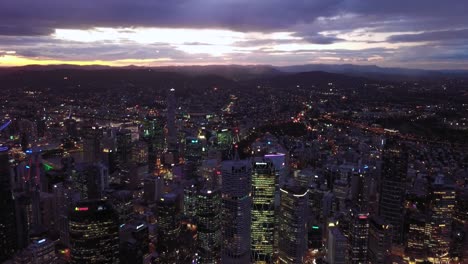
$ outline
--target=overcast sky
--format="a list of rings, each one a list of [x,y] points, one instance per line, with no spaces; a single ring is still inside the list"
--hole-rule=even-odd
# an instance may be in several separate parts
[[[312,63],[361,64],[432,69],[468,69],[468,1],[463,0],[270,0],[62,0],[0,0],[0,66],[69,63],[81,64],[140,65],[247,64],[291,65]]]

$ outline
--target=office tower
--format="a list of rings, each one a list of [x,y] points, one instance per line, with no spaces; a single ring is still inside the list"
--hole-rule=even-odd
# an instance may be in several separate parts
[[[118,217],[111,205],[101,200],[93,201],[81,201],[77,203],[71,208],[69,222],[70,247],[71,251],[71,263],[119,263],[119,232]]]
[[[422,214],[415,213],[408,217],[408,225],[407,242],[405,250],[405,255],[411,259],[422,261],[426,260],[427,254],[427,247],[426,243],[427,239],[426,234],[426,229],[427,225],[426,220],[426,216]]]
[[[185,161],[187,162],[191,162],[195,164],[199,164],[201,160],[202,156],[202,143],[198,138],[194,137],[187,137],[185,140],[185,152],[184,150],[185,156]]]
[[[271,161],[258,158],[253,162],[252,175],[252,210],[251,214],[252,218],[251,229],[251,245],[252,262],[257,263],[272,263],[273,259],[274,248],[275,216],[275,193],[277,185],[278,177],[277,173]]]
[[[371,217],[369,221],[369,233],[368,254],[370,263],[381,264],[388,263],[391,252],[392,232],[390,226],[384,222],[382,218],[375,216],[377,217]]]
[[[122,224],[120,230],[120,263],[125,264],[142,264],[145,255],[149,253],[149,233],[148,226],[145,222],[141,221],[133,221],[126,224]]]
[[[135,142],[132,148],[131,155],[131,161],[139,165],[147,165],[149,160],[148,159],[148,143],[147,143],[143,141],[139,141]]]
[[[359,211],[364,212],[369,212],[369,203],[370,189],[371,179],[370,175],[367,170],[368,170],[368,166],[363,168],[358,171],[353,172],[351,178],[351,194],[354,207],[358,208]]]
[[[74,119],[69,118],[65,120],[64,123],[67,135],[70,137],[78,137],[77,125],[77,121]]]
[[[222,235],[223,239],[222,262],[227,264],[234,263],[249,263],[250,259],[250,250],[251,204],[251,163],[246,160],[240,160],[237,158],[234,160],[222,162],[221,168],[222,182]]]
[[[198,191],[197,188],[194,183],[188,183],[184,188],[184,192],[183,201],[184,199],[183,206],[183,210],[184,216],[190,218],[188,219],[193,220],[195,216],[197,204],[197,195]]]
[[[168,93],[167,102],[167,126],[168,132],[167,137],[167,141],[170,149],[173,149],[177,143],[177,132],[175,126],[175,113],[176,109],[175,93],[175,89],[171,88]]]
[[[368,247],[369,227],[369,223],[368,214],[358,213],[358,210],[352,210],[351,215],[350,229],[349,240],[349,259],[350,263],[357,264],[361,264],[368,263]]]
[[[162,153],[166,147],[165,135],[164,128],[164,124],[161,118],[154,117],[150,116],[146,116],[142,122],[142,124],[140,127],[140,139],[148,144],[148,171],[153,174],[158,155]]]
[[[334,181],[333,188],[333,193],[335,198],[336,204],[336,211],[339,212],[344,212],[346,209],[346,201],[348,196],[349,188],[347,181],[340,179]]]
[[[328,235],[327,258],[327,262],[335,264],[348,264],[348,257],[347,251],[348,247],[348,243],[347,239],[343,234],[339,228],[331,228]]]
[[[311,225],[308,229],[308,248],[311,249],[317,250],[321,249],[323,245],[322,241],[323,233],[323,229],[321,226],[317,225]]]
[[[456,201],[456,197],[455,186],[447,183],[443,175],[438,175],[432,187],[432,200],[430,204],[431,213],[430,222],[430,244],[428,245],[431,253],[431,256],[439,259],[443,257],[448,260],[448,255],[450,248],[452,225],[452,219],[454,212]]]
[[[144,179],[144,192],[143,197],[145,201],[149,203],[159,201],[163,194],[164,183],[164,179],[160,176],[152,177],[154,176],[150,176]]]
[[[119,129],[116,133],[116,141],[117,151],[116,151],[118,159],[120,164],[125,164],[129,162],[131,158],[132,143],[132,139],[131,130],[127,129]]]
[[[7,147],[0,146],[0,218],[0,262],[7,260],[8,258],[12,256],[16,248],[15,215],[15,201],[13,200],[11,187],[10,184],[10,168],[8,151]]]
[[[95,126],[91,126],[93,127],[85,127],[82,129],[83,145],[83,157],[85,162],[98,162],[101,157],[101,147],[102,129]]]
[[[172,192],[163,195],[160,199],[157,204],[158,235],[157,236],[157,249],[163,263],[178,263],[179,253],[179,236],[181,231],[180,220],[180,209],[178,205],[178,198],[176,193]]]
[[[197,199],[196,215],[197,223],[197,233],[198,237],[197,248],[197,253],[199,258],[198,263],[203,264],[217,264],[221,263],[221,248],[222,244],[221,223],[221,207],[222,203],[220,190],[216,190],[204,189],[199,192]]]
[[[383,160],[380,192],[379,211],[379,215],[392,226],[393,236],[392,234],[393,242],[398,243],[402,243],[403,235],[404,206],[406,187],[406,180],[408,156],[406,149],[400,143],[388,140],[387,144],[383,152]]]
[[[23,250],[14,257],[13,262],[15,264],[53,264],[57,263],[58,258],[55,252],[55,243],[49,239],[43,238],[38,240],[33,241],[27,248]]]
[[[87,199],[101,199],[104,190],[108,187],[109,183],[109,177],[107,168],[104,164],[100,163],[96,163],[85,167],[82,172],[84,181],[85,179],[86,189],[85,187],[87,193],[83,196]]]
[[[308,189],[304,187],[301,187],[292,183],[289,183],[280,189],[281,193],[280,201],[279,220],[279,242],[278,257],[279,263],[296,264],[302,263],[307,250],[307,237],[308,193]]]
[[[233,142],[233,138],[232,131],[226,128],[219,130],[216,133],[217,145],[218,149],[223,150],[230,150],[232,147]]]

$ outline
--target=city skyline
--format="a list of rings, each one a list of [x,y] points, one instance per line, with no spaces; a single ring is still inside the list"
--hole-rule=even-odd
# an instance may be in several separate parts
[[[431,69],[467,69],[468,51],[468,24],[463,1],[399,1],[385,2],[344,0],[285,3],[280,1],[190,1],[184,0],[173,3],[132,2],[128,0],[93,2],[89,0],[70,3],[49,0],[43,1],[3,2],[0,7],[0,67],[17,66],[33,64],[61,64],[126,66],[130,65],[147,66],[233,64],[247,65],[264,64],[281,66],[312,63],[374,65],[385,67],[397,67]]]

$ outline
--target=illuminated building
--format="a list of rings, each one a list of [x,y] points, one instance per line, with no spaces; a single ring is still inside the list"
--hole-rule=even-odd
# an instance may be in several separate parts
[[[161,176],[153,177],[151,176],[144,179],[144,192],[143,197],[145,201],[150,203],[158,201],[161,197],[163,193],[164,184],[164,180]]]
[[[271,161],[259,158],[253,162],[252,177],[252,213],[251,211],[252,221],[251,225],[252,261],[255,263],[272,263],[274,250],[275,214],[275,195],[278,179],[278,175]]]
[[[178,206],[178,198],[176,193],[172,192],[163,195],[157,203],[157,212],[158,232],[157,249],[163,263],[177,263],[179,255],[178,250],[179,246],[178,241],[181,230],[180,221],[180,209]]]
[[[187,218],[192,219],[195,217],[195,213],[197,205],[197,188],[194,184],[188,183],[184,188],[184,192],[183,201],[184,199],[183,207],[184,205],[183,210],[184,216],[189,217]]]
[[[132,162],[133,162],[140,165],[148,164],[148,145],[146,142],[142,141],[136,141],[132,148]]]
[[[149,253],[149,236],[148,225],[141,221],[135,221],[126,224],[122,224],[120,230],[120,239],[121,243],[120,248],[120,259],[121,263],[125,263],[142,264],[145,255]]]
[[[347,251],[348,247],[348,243],[347,239],[343,234],[339,228],[335,227],[330,229],[328,235],[327,254],[327,262],[337,264],[348,264],[348,256]]]
[[[401,243],[403,238],[404,203],[406,188],[406,179],[408,158],[408,154],[401,144],[396,143],[389,140],[383,151],[383,159],[379,208],[379,215],[392,226],[393,237],[393,242]]]
[[[177,132],[175,126],[175,113],[176,109],[175,93],[175,89],[171,88],[168,92],[167,103],[167,128],[168,130],[167,141],[170,149],[173,149],[177,143]]]
[[[350,227],[349,244],[349,262],[355,264],[368,263],[368,248],[369,226],[369,220],[367,214],[357,213],[356,211],[352,211],[351,216],[352,218]]]
[[[95,201],[81,201],[75,204],[71,209],[69,221],[70,248],[71,250],[71,263],[119,263],[119,233],[118,216],[110,205],[104,201],[97,200]]]
[[[165,136],[164,131],[164,125],[163,121],[159,118],[147,116],[142,122],[140,129],[140,139],[148,144],[148,158],[149,172],[153,172],[158,155],[162,153],[166,146]]]
[[[293,184],[289,184],[280,189],[281,193],[280,201],[279,220],[279,230],[278,257],[279,263],[296,264],[303,263],[303,259],[306,253],[308,240],[307,237],[307,229],[308,189]]]
[[[442,175],[439,175],[435,180],[433,185],[431,206],[430,229],[429,250],[434,258],[444,258],[448,260],[448,255],[450,247],[452,226],[452,219],[454,212],[456,201],[456,193],[453,185],[446,184]]]
[[[390,255],[391,251],[391,233],[391,227],[387,224],[379,217],[371,217],[369,223],[369,233],[368,254],[370,263],[381,264],[388,263],[388,259]]]
[[[128,129],[119,129],[116,133],[116,144],[117,148],[116,151],[120,164],[125,164],[129,162],[131,158],[132,142],[132,138],[131,131]]]
[[[16,248],[15,217],[15,203],[13,199],[12,194],[10,183],[10,170],[8,151],[7,147],[0,146],[0,206],[1,210],[0,215],[0,262],[7,260],[11,256],[12,256]]]
[[[322,240],[323,232],[322,234],[323,229],[321,226],[317,225],[311,225],[308,229],[308,248],[311,249],[317,249],[317,250],[321,249],[323,245]]]
[[[86,127],[82,129],[83,133],[83,147],[84,161],[87,162],[95,162],[99,161],[101,154],[101,141],[103,133],[102,128],[94,126],[90,127]]]
[[[187,137],[185,140],[185,160],[189,162],[193,162],[193,163],[197,164],[201,161],[202,155],[202,143],[198,138],[194,137]]]
[[[408,227],[407,242],[405,250],[405,256],[412,260],[423,261],[427,258],[427,252],[426,239],[427,241],[426,232],[426,217],[421,214],[413,214],[408,217]]]
[[[222,236],[223,240],[222,257],[222,263],[250,263],[250,251],[251,205],[251,163],[246,160],[240,160],[237,158],[234,160],[222,162],[221,168],[222,182]]]
[[[36,240],[25,249],[16,255],[12,262],[15,264],[51,264],[56,263],[58,258],[55,252],[55,244],[53,241],[43,238],[42,239]]]
[[[196,218],[197,220],[197,232],[198,238],[197,251],[199,258],[199,264],[216,264],[221,263],[221,247],[222,243],[221,224],[221,194],[219,190],[210,190],[206,189],[200,191],[197,198]]]
[[[232,131],[228,129],[225,128],[218,131],[217,131],[216,135],[217,141],[217,145],[220,150],[230,150],[232,147],[233,142],[233,138]]]

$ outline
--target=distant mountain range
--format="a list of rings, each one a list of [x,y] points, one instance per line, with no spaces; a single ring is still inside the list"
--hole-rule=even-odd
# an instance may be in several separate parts
[[[38,71],[61,70],[85,70],[138,69],[149,69],[159,72],[172,72],[191,76],[210,75],[216,75],[236,81],[241,80],[246,80],[284,75],[288,75],[293,73],[312,72],[323,72],[370,78],[373,79],[398,81],[428,79],[453,78],[468,78],[468,70],[432,70],[397,68],[385,68],[374,65],[332,64],[313,64],[286,66],[281,67],[268,65],[227,65],[187,66],[166,66],[154,67],[136,66],[132,65],[121,67],[114,67],[102,65],[94,65],[84,66],[63,64],[65,65],[33,65],[5,68],[0,68],[0,75],[18,71]]]

